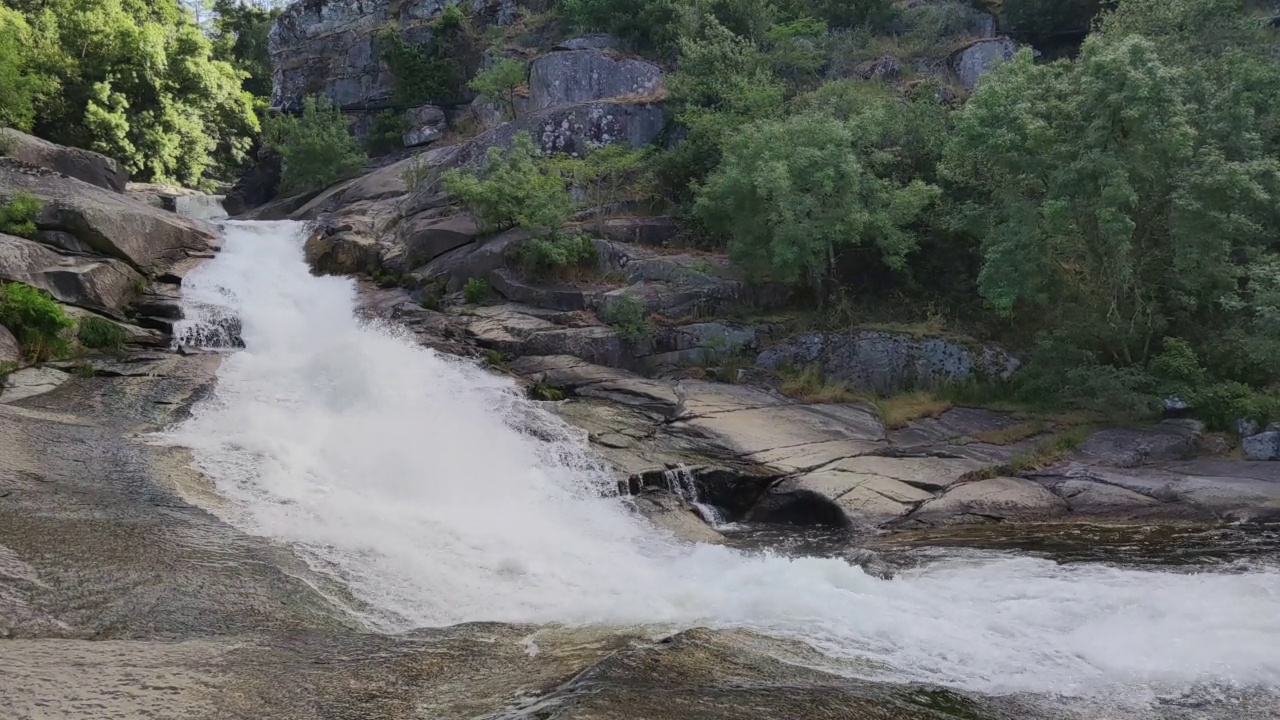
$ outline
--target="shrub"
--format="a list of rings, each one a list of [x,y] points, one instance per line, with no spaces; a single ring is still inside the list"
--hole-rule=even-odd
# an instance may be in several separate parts
[[[77,338],[82,346],[92,349],[103,349],[120,350],[125,344],[125,334],[122,328],[112,321],[102,318],[90,316],[79,319]]]
[[[8,202],[0,206],[0,233],[8,234],[31,239],[38,232],[34,221],[44,207],[42,201],[36,197],[27,193],[19,192],[12,197]]]
[[[462,90],[466,72],[458,58],[465,54],[463,46],[469,37],[469,25],[466,17],[458,6],[451,4],[432,24],[431,39],[420,45],[409,45],[397,29],[390,29],[379,36],[383,57],[395,80],[395,96],[399,102],[410,105],[454,99]]]
[[[642,302],[632,297],[623,296],[608,306],[605,319],[607,323],[614,327],[623,340],[632,343],[637,343],[645,339],[650,334],[650,328],[645,316],[645,310]]]
[[[533,400],[552,402],[557,402],[564,399],[565,395],[563,390],[541,383],[539,383],[530,388],[530,396]]]
[[[1100,10],[1101,0],[1002,0],[1001,13],[1005,25],[1013,36],[1024,41],[1039,41],[1057,34],[1088,31],[1091,19]]]
[[[570,185],[583,193],[584,200],[581,205],[587,208],[603,208],[627,201],[642,201],[652,198],[655,192],[651,163],[652,154],[648,149],[635,150],[625,145],[609,145],[588,152],[584,157],[560,157],[551,161],[551,167],[568,181]]]
[[[283,166],[281,190],[291,194],[327,187],[361,170],[368,159],[348,129],[349,125],[343,113],[324,96],[309,96],[305,101],[301,117],[279,116],[270,120],[266,134],[269,143],[275,147],[282,157]]]
[[[506,119],[513,119],[517,116],[516,99],[516,91],[527,83],[528,69],[524,62],[511,58],[500,58],[492,67],[481,70],[468,85],[488,101],[499,107]]]
[[[843,403],[858,402],[866,399],[865,395],[852,391],[846,383],[828,379],[817,364],[798,368],[781,367],[777,370],[782,379],[778,389],[783,395],[811,403]]]
[[[609,32],[629,42],[636,49],[662,55],[673,53],[678,33],[677,22],[681,9],[681,0],[562,0],[558,6],[558,12],[579,30]]]
[[[3,382],[8,375],[18,370],[20,366],[16,363],[11,361],[0,361],[0,382]]]
[[[549,237],[568,220],[572,205],[565,181],[559,174],[547,171],[544,163],[539,163],[539,154],[527,132],[515,136],[512,147],[504,156],[500,147],[489,148],[486,169],[480,173],[452,169],[442,177],[442,187],[463,203],[476,217],[481,226],[490,231],[516,226],[524,228],[537,237]]]
[[[883,264],[893,269],[904,269],[907,255],[913,251],[917,241],[908,227],[941,192],[936,187],[917,180],[904,184],[875,176],[866,157],[858,151],[849,127],[833,119],[815,115],[798,115],[779,121],[765,121],[744,127],[725,147],[724,160],[699,191],[695,210],[707,227],[730,237],[729,254],[751,274],[797,284],[808,282],[820,299],[835,291],[832,281],[836,262],[847,247],[870,246]]]
[[[594,262],[597,256],[595,246],[591,239],[584,235],[559,235],[546,238],[534,238],[517,246],[512,252],[512,259],[524,267],[527,273],[537,277],[546,277],[571,267],[581,267]]]
[[[62,331],[72,326],[75,322],[66,315],[62,307],[46,293],[33,287],[18,283],[7,283],[0,287],[0,324],[8,328],[19,342],[25,354],[33,361],[40,361],[65,355],[67,351],[66,341],[61,337]]]
[[[467,280],[463,290],[466,302],[473,304],[478,304],[488,299],[492,293],[492,289],[487,279],[476,277],[472,277]]]
[[[407,189],[414,193],[420,190],[431,178],[434,171],[434,166],[424,160],[419,156],[415,156],[401,174],[401,178],[405,184]]]
[[[407,127],[405,115],[400,112],[390,110],[377,113],[373,118],[366,146],[371,154],[386,154],[403,148],[403,137]]]

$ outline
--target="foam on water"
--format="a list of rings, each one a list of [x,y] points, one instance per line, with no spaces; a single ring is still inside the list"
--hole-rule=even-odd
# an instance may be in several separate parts
[[[1280,688],[1280,572],[1267,568],[1188,574],[1057,563],[1014,555],[941,561],[883,580],[841,560],[750,555],[716,546],[682,544],[665,537],[606,492],[615,482],[591,458],[584,438],[519,397],[510,383],[355,319],[355,288],[348,279],[310,276],[301,252],[301,226],[290,223],[227,224],[223,254],[194,272],[184,282],[187,303],[226,306],[240,316],[246,349],[225,359],[216,390],[165,441],[192,447],[199,466],[234,503],[229,519],[251,532],[282,539],[340,578],[379,613],[372,620],[380,630],[475,621],[641,624],[748,628],[805,641],[834,658],[857,658],[865,676],[934,682],[972,691],[1081,694],[1185,687],[1199,682]]]

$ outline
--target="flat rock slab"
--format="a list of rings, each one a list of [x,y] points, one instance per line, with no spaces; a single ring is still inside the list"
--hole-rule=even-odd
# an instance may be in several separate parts
[[[1041,520],[1069,513],[1068,503],[1040,484],[1022,478],[996,477],[957,485],[949,489],[941,496],[924,503],[911,514],[907,520],[927,525],[944,525],[991,521],[1026,521]]]
[[[10,374],[4,379],[0,396],[0,403],[10,403],[52,391],[72,378],[69,373],[49,367],[34,367],[19,370]]]
[[[1198,441],[1203,433],[1203,425],[1195,421],[1185,420],[1169,420],[1147,428],[1115,428],[1102,430],[1089,435],[1078,449],[1077,456],[1081,461],[1124,468],[1131,468],[1148,463],[1187,460],[1195,456]]]

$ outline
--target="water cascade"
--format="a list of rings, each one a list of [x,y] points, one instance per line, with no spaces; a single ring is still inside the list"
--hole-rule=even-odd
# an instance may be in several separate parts
[[[192,448],[197,463],[229,501],[219,512],[243,529],[291,544],[314,568],[344,582],[372,609],[366,619],[374,630],[395,630],[472,621],[742,628],[809,643],[846,672],[879,679],[932,682],[975,692],[1028,692],[1105,697],[1108,702],[1143,702],[1158,692],[1181,692],[1190,687],[1280,687],[1280,569],[1240,564],[1194,573],[1054,562],[1017,554],[973,554],[942,558],[883,580],[837,558],[793,558],[676,542],[628,511],[582,435],[524,399],[513,384],[465,361],[419,347],[393,330],[356,319],[356,286],[346,278],[312,276],[303,260],[301,224],[226,223],[224,252],[191,274],[183,285],[190,324],[199,325],[213,306],[238,319],[245,349],[225,358],[215,391],[162,440]],[[671,482],[695,503],[687,472],[674,471]],[[205,342],[195,327],[187,327],[187,342]]]

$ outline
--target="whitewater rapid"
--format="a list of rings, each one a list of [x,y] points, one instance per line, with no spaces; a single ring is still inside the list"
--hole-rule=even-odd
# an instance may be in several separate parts
[[[373,610],[367,619],[379,631],[481,620],[536,623],[740,627],[806,642],[867,678],[932,682],[971,691],[1065,694],[1150,693],[1202,684],[1280,689],[1280,572],[1262,567],[1185,574],[1055,562],[1013,555],[940,561],[883,580],[841,560],[748,554],[716,546],[682,544],[659,533],[609,492],[615,481],[592,456],[584,438],[520,397],[512,383],[356,318],[354,283],[344,278],[311,276],[302,257],[302,225],[291,223],[227,223],[223,252],[184,280],[184,302],[194,308],[223,305],[240,318],[245,349],[225,358],[214,393],[162,441],[192,448],[197,464],[230,502],[220,512],[246,531],[291,543],[313,566],[339,579]]]

